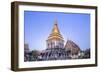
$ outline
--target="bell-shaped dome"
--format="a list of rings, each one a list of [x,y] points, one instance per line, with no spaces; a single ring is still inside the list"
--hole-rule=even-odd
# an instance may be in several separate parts
[[[51,33],[49,36],[46,41],[47,43],[47,48],[63,48],[64,46],[64,41],[62,35],[61,35],[57,25],[57,21],[56,20]]]
[[[55,23],[53,27],[52,31],[48,38],[48,40],[57,39],[63,40],[63,38],[61,34],[60,33],[59,29],[58,28],[57,21],[55,21]]]

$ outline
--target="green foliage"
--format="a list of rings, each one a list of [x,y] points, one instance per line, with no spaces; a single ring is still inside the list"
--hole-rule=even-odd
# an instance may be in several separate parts
[[[33,50],[32,52],[32,56],[34,60],[37,60],[39,55],[39,52],[37,50]]]

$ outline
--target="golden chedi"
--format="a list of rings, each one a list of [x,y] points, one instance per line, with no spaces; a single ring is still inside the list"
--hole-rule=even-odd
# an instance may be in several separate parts
[[[64,48],[64,41],[62,35],[61,36],[60,32],[58,28],[57,21],[55,21],[53,28],[51,33],[46,41],[47,42],[47,46],[48,50],[50,47],[51,49],[54,48]]]

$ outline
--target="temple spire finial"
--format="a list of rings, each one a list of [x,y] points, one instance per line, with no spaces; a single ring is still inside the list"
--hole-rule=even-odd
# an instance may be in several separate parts
[[[53,28],[52,33],[59,33],[60,34],[57,23],[57,20],[55,20]]]
[[[55,23],[53,23],[57,25],[57,19],[55,19]]]

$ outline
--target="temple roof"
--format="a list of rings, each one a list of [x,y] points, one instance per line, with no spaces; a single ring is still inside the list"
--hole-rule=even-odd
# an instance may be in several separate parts
[[[67,50],[71,50],[72,53],[75,54],[73,53],[78,53],[80,51],[80,47],[74,42],[71,40],[67,40],[66,44],[65,45],[65,49]]]
[[[63,41],[63,38],[61,34],[60,33],[57,23],[57,21],[55,21],[52,31],[48,38],[49,39],[62,39]]]

